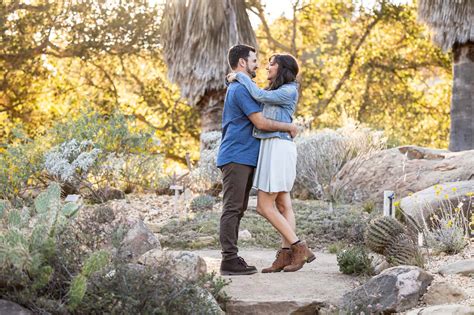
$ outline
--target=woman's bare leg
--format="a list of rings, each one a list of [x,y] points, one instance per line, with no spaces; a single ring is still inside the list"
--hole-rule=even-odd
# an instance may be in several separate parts
[[[292,225],[288,222],[286,218],[276,209],[275,205],[275,201],[277,197],[277,193],[269,193],[259,190],[258,193],[257,208],[257,212],[266,218],[277,230],[282,236],[288,244],[292,244],[298,241],[298,237],[296,235]]]
[[[282,215],[287,221],[288,223],[291,227],[294,232],[296,232],[296,228],[295,217],[294,212],[292,206],[290,193],[288,192],[279,192],[277,195],[275,202],[277,208]],[[282,238],[282,248],[289,248],[291,244],[283,237]]]

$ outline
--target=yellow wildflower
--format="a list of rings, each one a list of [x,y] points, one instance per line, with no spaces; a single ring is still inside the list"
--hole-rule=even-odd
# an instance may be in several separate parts
[[[449,199],[449,195],[447,194],[445,194],[444,197],[445,199]]]
[[[393,206],[394,204],[394,207],[399,207],[400,203],[400,201],[395,201],[397,202],[394,202]]]
[[[456,186],[455,188],[454,186],[452,189],[453,192],[456,192],[457,190]]]
[[[466,196],[470,197],[473,196],[474,196],[474,192],[469,192],[465,194],[467,195]]]
[[[447,224],[445,225],[449,228],[451,228],[453,224],[452,220],[448,220]]]

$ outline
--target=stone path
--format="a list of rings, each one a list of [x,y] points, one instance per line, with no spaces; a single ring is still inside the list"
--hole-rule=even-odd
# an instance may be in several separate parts
[[[259,273],[248,276],[224,276],[232,281],[225,289],[226,293],[231,297],[231,301],[227,304],[227,314],[316,314],[318,310],[330,311],[329,305],[337,305],[343,294],[357,286],[356,278],[339,273],[335,254],[315,253],[318,259],[304,266],[300,271],[292,273],[279,273],[265,274]],[[240,255],[245,258],[248,263],[257,267],[259,271],[263,268],[271,265],[276,251],[265,249],[245,249],[240,251]],[[219,275],[220,259],[220,250],[200,250],[195,252],[206,260],[208,272],[214,271]]]

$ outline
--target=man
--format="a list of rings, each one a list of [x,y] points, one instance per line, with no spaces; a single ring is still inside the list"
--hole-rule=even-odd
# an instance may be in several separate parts
[[[222,127],[222,139],[217,158],[217,166],[221,169],[223,177],[223,210],[220,222],[220,241],[222,249],[221,275],[246,275],[256,273],[257,269],[253,266],[248,266],[244,259],[238,256],[237,240],[240,222],[247,207],[254,172],[258,159],[260,140],[252,136],[254,126],[261,130],[270,131],[280,131],[289,132],[292,137],[296,136],[297,129],[295,125],[267,119],[263,116],[261,107],[251,96],[245,87],[236,81],[230,84],[227,91],[224,105]],[[243,72],[253,79],[256,75],[258,64],[255,48],[245,45],[237,45],[230,48],[228,55],[228,62],[233,71]]]

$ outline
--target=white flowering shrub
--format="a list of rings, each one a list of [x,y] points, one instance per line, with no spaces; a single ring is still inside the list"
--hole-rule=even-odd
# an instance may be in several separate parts
[[[101,150],[96,148],[95,147],[92,141],[89,140],[78,142],[75,138],[54,148],[45,154],[45,169],[47,173],[60,182],[66,182],[73,183],[76,181],[80,181],[87,176],[88,172],[96,161]]]
[[[294,190],[295,195],[305,195],[312,198],[332,200],[337,199],[338,193],[331,185],[339,171],[350,160],[354,161],[353,165],[354,169],[358,167],[374,153],[386,148],[386,139],[381,132],[352,123],[349,124],[336,130],[325,129],[314,132],[307,132],[297,137],[296,141],[298,153],[297,166],[297,175]]]
[[[203,133],[201,136],[201,142],[202,146],[200,160],[197,167],[192,170],[190,176],[190,187],[193,191],[201,193],[206,192],[212,194],[218,194],[221,186],[221,173],[216,165],[216,161],[222,135],[221,131],[213,131],[211,132]]]
[[[0,157],[0,198],[19,201],[31,198],[37,189],[45,185],[51,180],[60,182],[63,193],[77,193],[81,190],[88,190],[84,197],[92,197],[98,201],[102,200],[99,196],[100,191],[117,188],[127,191],[139,189],[161,189],[167,180],[160,176],[162,169],[162,157],[159,153],[159,141],[155,136],[154,130],[137,124],[134,118],[115,112],[107,116],[93,111],[88,111],[75,118],[54,124],[45,134],[31,139],[19,132],[15,132],[15,139],[6,146]]]

